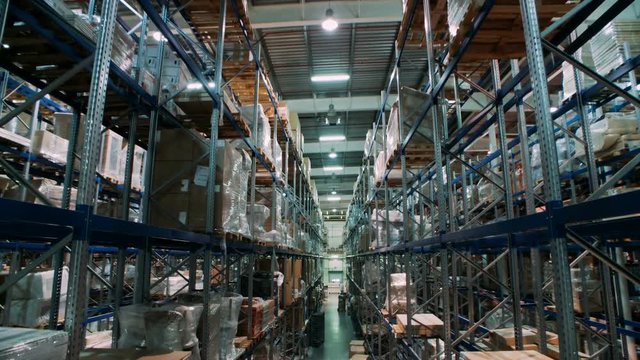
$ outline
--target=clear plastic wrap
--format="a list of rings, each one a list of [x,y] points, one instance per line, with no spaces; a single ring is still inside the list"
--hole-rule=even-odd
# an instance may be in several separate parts
[[[594,65],[597,73],[604,76],[620,66],[625,62],[624,47],[625,42],[629,44],[631,54],[632,58],[640,53],[640,37],[637,36],[640,32],[640,20],[637,19],[629,20],[616,19],[608,24],[590,40]]]
[[[210,295],[209,310],[207,320],[202,315],[199,317],[200,321],[196,323],[194,322],[197,326],[196,331],[197,337],[191,337],[191,341],[188,341],[187,335],[184,340],[185,348],[191,343],[195,345],[193,341],[198,341],[198,344],[204,341],[203,329],[205,321],[208,321],[209,329],[209,335],[208,342],[210,354],[215,354],[216,358],[218,356],[220,349],[220,325],[221,321],[220,303],[222,298],[220,294],[213,292]],[[187,306],[200,306],[203,310],[203,295],[200,291],[199,293],[191,293],[178,296],[178,303]],[[194,360],[199,359],[199,353],[197,356],[194,351]],[[190,315],[186,315],[185,317],[186,321]]]
[[[390,275],[390,282],[389,286],[390,296],[385,298],[385,306],[391,314],[402,313],[406,313],[408,297],[411,299],[411,304],[415,303],[415,298],[410,286],[407,286],[405,273],[394,273]],[[389,297],[391,302],[391,306],[389,303]],[[407,292],[409,292],[409,296],[407,296]]]
[[[118,348],[136,348],[145,346],[145,321],[144,314],[150,307],[147,305],[139,304],[132,305],[121,307],[119,312],[120,336],[118,340]]]
[[[247,196],[248,178],[251,167],[251,159],[244,150],[233,147],[231,143],[226,145],[224,151],[224,168],[222,179],[222,202],[224,205],[221,210],[222,214],[221,225],[224,230],[230,232],[236,232],[249,236],[250,234],[246,216],[247,210]]]
[[[235,354],[233,342],[237,332],[238,326],[238,321],[240,313],[240,309],[243,299],[242,295],[231,293],[227,293],[222,299],[220,306],[220,359],[228,360],[235,358]]]
[[[112,131],[108,130],[102,134],[101,157],[98,167],[98,171],[101,175],[119,183],[122,183],[124,178],[124,172],[122,166],[123,162],[121,160],[122,151],[121,151],[124,140],[122,136]]]
[[[637,122],[634,113],[606,113],[604,119],[590,125],[590,130],[592,141],[592,147],[595,154],[599,156],[606,153],[611,149],[615,148],[618,142],[623,141],[622,137],[626,135],[638,134]],[[575,146],[575,156],[584,156],[585,152],[583,144],[576,141]],[[579,128],[576,132],[576,136],[581,139],[583,138],[583,129]]]
[[[66,164],[67,151],[68,147],[68,140],[67,140],[48,131],[44,130],[36,130],[32,136],[31,145],[31,150],[34,154],[45,158],[53,162],[60,164]]]
[[[467,16],[471,9],[481,6],[483,2],[482,0],[447,0],[447,22],[449,26],[450,39],[455,38],[458,33],[463,22]]]
[[[263,238],[266,232],[265,227],[265,222],[270,216],[271,209],[265,205],[259,204],[253,204],[253,210],[249,209],[247,216],[249,217],[253,217],[254,235],[254,238]]]
[[[254,119],[258,120],[257,127],[257,134],[254,134],[255,138],[255,147],[262,149],[269,159],[273,159],[271,140],[271,130],[268,118],[265,114],[262,105],[258,103],[258,114],[257,119],[254,115],[254,105],[251,104],[246,106],[242,106],[240,110],[241,115],[250,123],[253,123]],[[252,125],[250,129],[254,129]]]
[[[273,142],[273,158],[274,164],[276,168],[276,177],[279,179],[283,179],[283,160],[282,151],[281,147],[278,142]]]
[[[573,66],[566,62],[562,62],[563,96],[564,99],[568,99],[576,93],[576,86]],[[588,42],[574,53],[574,58],[581,61],[584,64],[589,67],[593,67],[593,61],[590,44]],[[590,87],[597,82],[590,77],[585,75],[582,71],[578,70],[577,73],[582,83],[583,89]]]
[[[386,161],[384,151],[380,151],[376,157],[374,168],[374,176],[375,182],[381,182],[384,175],[384,173],[386,169]]]
[[[0,359],[40,360],[42,359],[55,360],[64,360],[67,354],[68,336],[66,332],[62,331],[27,329],[0,327]]]
[[[397,149],[400,140],[399,127],[399,122],[398,107],[395,103],[390,112],[390,115],[387,123],[386,136],[386,142],[387,156],[385,160],[384,158],[385,164],[393,156],[393,152]]]
[[[269,212],[268,216],[264,222],[264,228],[265,232],[260,235],[261,239],[267,241],[282,241],[284,235],[287,231],[282,221],[282,204],[283,200],[280,192],[276,190],[275,197],[275,208],[272,209],[273,205],[273,192],[272,188],[267,188],[259,190],[262,196],[257,197],[256,203],[264,205],[268,208]],[[276,216],[276,224],[275,228],[273,227],[272,216]]]
[[[168,351],[175,351],[182,350],[182,345],[184,318],[180,312],[173,310],[159,308],[149,310],[144,313],[146,347],[153,350]]]
[[[378,209],[373,212],[371,219],[371,226],[375,233],[374,237],[372,240],[371,247],[387,247],[387,235],[386,222],[385,220],[387,212],[381,209]],[[404,225],[403,214],[399,211],[395,210],[391,210],[388,212],[389,220],[389,231],[388,235],[389,247],[399,243],[403,240],[404,230]]]
[[[63,200],[64,187],[55,183],[55,182],[51,180],[45,179],[40,186],[38,190],[46,197],[49,199],[53,206],[58,207],[62,207],[62,198]],[[70,192],[71,194],[70,198],[69,207],[71,210],[75,210],[75,207],[77,195],[77,188],[72,188]],[[34,203],[40,204],[44,204],[40,199],[36,198]]]

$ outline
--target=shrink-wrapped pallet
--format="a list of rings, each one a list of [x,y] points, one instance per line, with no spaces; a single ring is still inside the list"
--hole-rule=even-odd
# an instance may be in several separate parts
[[[640,32],[640,20],[636,19],[632,20],[624,20],[618,19],[608,24],[590,40],[593,62],[597,73],[604,76],[620,66],[625,62],[624,48],[624,44],[628,42],[632,58],[640,53],[640,37],[637,36]]]
[[[258,104],[257,108],[258,112],[258,117],[254,116],[254,106],[251,104],[246,106],[241,107],[240,112],[242,116],[246,119],[248,123],[253,124],[254,121],[257,121],[257,133],[253,135],[255,140],[255,146],[263,151],[269,159],[273,160],[271,140],[271,127],[268,119],[264,112],[262,105]],[[251,125],[252,132],[255,126]]]
[[[68,140],[65,139],[45,130],[36,130],[33,135],[31,142],[31,150],[35,155],[43,157],[53,162],[60,164],[66,164],[68,145]]]
[[[589,126],[592,142],[592,149],[596,156],[603,156],[610,152],[624,148],[633,149],[640,145],[640,137],[636,139],[635,137],[638,133],[637,121],[634,113],[606,113],[603,120],[594,123]],[[575,156],[585,156],[585,149],[581,142],[575,142]],[[576,136],[581,139],[584,137],[583,129],[579,128],[576,132]],[[619,143],[624,142],[624,144]]]
[[[394,210],[388,210],[388,227],[389,231],[387,231],[387,210],[377,209],[379,210],[374,211],[371,218],[371,226],[375,232],[375,236],[370,247],[386,247],[387,245],[392,246],[397,244],[403,241],[404,229],[404,224],[403,215],[400,211]]]
[[[385,307],[389,312],[391,314],[402,313],[406,313],[407,309],[407,302],[410,298],[411,304],[415,304],[415,298],[410,286],[407,286],[406,279],[406,273],[394,273],[390,275],[389,282],[389,288],[390,294],[385,300]],[[409,292],[409,295],[406,293]]]
[[[235,359],[235,354],[233,342],[238,329],[238,321],[240,314],[240,308],[244,299],[240,294],[227,293],[222,299],[220,309],[220,359]]]
[[[40,360],[42,359],[55,360],[64,360],[67,354],[68,336],[66,332],[62,331],[40,330],[0,327],[0,359]]]
[[[568,99],[576,93],[576,86],[573,66],[567,62],[562,62],[563,99]],[[573,54],[576,59],[580,61],[585,65],[593,69],[593,61],[590,44],[587,43]],[[582,89],[584,90],[590,87],[596,83],[594,79],[584,74],[585,73],[577,69],[577,73],[582,84]]]
[[[385,165],[393,155],[398,148],[400,141],[399,117],[397,104],[394,104],[391,110],[387,125],[386,131],[387,135],[386,140],[386,146],[387,156],[385,160]]]

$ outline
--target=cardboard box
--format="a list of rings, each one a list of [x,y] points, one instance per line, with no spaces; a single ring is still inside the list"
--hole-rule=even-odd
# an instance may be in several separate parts
[[[349,357],[351,357],[357,354],[362,354],[362,355],[366,354],[366,351],[365,346],[361,345],[351,345],[350,348]]]
[[[503,328],[501,329],[497,329],[491,330],[489,336],[492,344],[496,349],[501,350],[511,350],[515,348],[515,334],[513,328]],[[523,344],[532,344],[536,342],[536,333],[533,329],[523,328],[522,331]]]
[[[108,130],[103,133],[102,140],[100,160],[97,171],[103,176],[119,184],[124,183],[124,170],[122,167],[121,155],[122,155],[121,151],[123,143],[123,137],[112,131]]]
[[[256,337],[262,330],[263,324],[264,306],[265,304],[261,298],[253,298],[252,306],[249,307],[248,298],[244,298],[241,306],[237,332],[236,336],[245,336]],[[251,311],[252,321],[251,328],[249,328],[249,311]]]

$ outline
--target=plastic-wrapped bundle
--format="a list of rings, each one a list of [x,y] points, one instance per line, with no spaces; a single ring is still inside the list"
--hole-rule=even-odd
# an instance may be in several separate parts
[[[249,209],[247,216],[252,217],[253,219],[253,231],[254,239],[257,239],[259,237],[263,237],[265,233],[265,222],[270,216],[270,210],[267,206],[260,204],[253,204],[253,210]]]
[[[594,153],[598,155],[605,153],[615,145],[625,135],[634,134],[638,134],[637,122],[634,113],[606,113],[604,119],[590,125],[590,131],[592,139],[592,145]],[[575,143],[576,156],[585,156],[584,146],[580,143]],[[576,136],[583,139],[583,129],[579,128],[576,132]]]
[[[58,164],[66,164],[67,151],[68,147],[68,140],[65,139],[45,130],[36,130],[33,135],[31,143],[32,151],[35,155],[41,156]]]
[[[230,293],[227,293],[222,299],[220,306],[220,359],[224,360],[235,359],[235,353],[233,343],[238,327],[238,321],[240,313],[240,309],[243,299],[242,295]]]
[[[375,232],[375,238],[372,242],[372,246],[377,247],[383,247],[387,246],[387,233],[385,217],[386,219],[386,210],[378,209],[372,214],[371,221],[371,226]],[[403,215],[400,211],[394,210],[390,210],[388,213],[389,230],[388,237],[389,245],[392,246],[399,243],[403,240],[404,230],[404,224]]]
[[[380,151],[377,156],[375,161],[374,170],[374,178],[376,182],[380,182],[384,179],[383,178],[386,168],[386,160],[384,155],[384,151]]]
[[[624,42],[628,43],[630,48],[632,57],[640,53],[640,37],[637,36],[640,32],[640,20],[616,20],[609,23],[603,30],[599,32],[591,39],[590,43],[592,51],[593,61],[597,72],[602,75],[606,75],[623,64],[625,60],[624,53]]]
[[[136,348],[145,346],[145,323],[144,314],[149,309],[149,305],[139,304],[132,305],[126,306],[120,308],[119,318],[120,332],[120,336],[118,340],[118,348]]]
[[[410,286],[407,286],[405,273],[395,273],[390,275],[390,296],[385,299],[385,306],[391,314],[402,313],[406,313],[408,297],[413,305],[416,301]],[[389,297],[391,301],[391,307],[389,304]],[[407,292],[409,292],[409,296],[407,296]]]
[[[251,167],[251,159],[244,150],[234,148],[230,145],[226,145],[224,152],[224,163],[225,169],[223,173],[222,186],[222,195],[223,201],[221,226],[224,230],[230,232],[237,232],[249,236],[250,234],[246,217],[247,207],[247,192],[248,178]]]
[[[217,356],[220,350],[220,309],[221,295],[217,293],[213,292],[210,295],[208,318],[206,319],[202,316],[200,316],[200,320],[197,324],[197,337],[193,337],[190,339],[198,341],[200,343],[205,341],[204,338],[203,329],[205,321],[207,321],[209,326],[209,337],[207,342],[209,348],[210,354]],[[178,298],[178,303],[188,306],[200,306],[202,310],[203,298],[203,293],[191,293],[181,295]],[[187,336],[183,341],[185,344],[189,344]],[[192,357],[196,357],[195,351]],[[189,319],[185,316],[185,320]]]
[[[398,107],[395,103],[391,110],[387,125],[386,134],[386,142],[387,156],[385,160],[385,165],[389,158],[393,157],[393,153],[397,148],[400,142],[399,125]]]
[[[274,142],[273,145],[274,149],[273,150],[273,158],[274,164],[276,168],[276,174],[277,178],[282,179],[283,175],[283,160],[282,151],[281,147],[278,142]]]
[[[0,327],[0,359],[40,360],[42,359],[57,360],[62,360],[66,358],[68,342],[68,336],[66,332],[62,331],[27,329]]]
[[[255,146],[263,150],[269,159],[273,159],[271,141],[271,130],[269,121],[264,112],[261,104],[258,104],[258,118],[254,117],[254,107],[253,104],[241,107],[240,112],[248,121],[249,123],[253,123],[254,119],[258,121],[257,126],[257,134],[255,134]]]
[[[566,62],[562,62],[563,88],[563,98],[568,99],[576,93],[576,86],[573,66]],[[574,53],[574,57],[579,60],[588,67],[593,67],[593,61],[590,44],[588,43]],[[596,83],[591,77],[587,76],[581,71],[577,70],[578,75],[580,78],[584,89],[588,88]]]
[[[182,350],[182,337],[184,316],[179,312],[174,310],[162,309],[154,309],[151,311],[146,311],[144,314],[145,332],[146,346],[148,349],[164,351],[175,351]]]
[[[57,207],[61,207],[62,205],[63,192],[64,188],[62,185],[58,185],[53,181],[45,179],[39,188],[39,190],[43,195],[49,199],[53,206]],[[75,207],[77,195],[77,189],[72,187],[69,205],[70,210],[75,210]],[[35,203],[40,204],[44,204],[36,197]]]
[[[447,0],[447,19],[449,27],[450,39],[455,38],[458,33],[460,28],[468,13],[470,9],[481,6],[483,2],[482,0]]]

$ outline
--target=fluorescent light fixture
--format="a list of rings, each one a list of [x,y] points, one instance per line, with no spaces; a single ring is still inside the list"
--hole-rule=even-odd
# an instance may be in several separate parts
[[[324,166],[323,169],[325,171],[331,172],[332,171],[342,171],[344,168],[341,166]]]
[[[157,41],[168,41],[164,37],[161,32],[157,31],[156,31],[152,33],[152,38]]]
[[[333,208],[335,209],[332,209],[332,212],[335,212],[333,213],[337,212],[337,209]]]
[[[338,24],[334,17],[333,16],[333,10],[330,8],[326,10],[326,17],[324,21],[323,21],[321,25],[324,30],[331,32],[337,29],[338,25]]]
[[[342,141],[346,140],[346,137],[343,135],[324,135],[319,137],[319,141],[323,142],[334,141]]]
[[[209,88],[213,88],[215,87],[215,83],[213,82],[208,82],[208,86]]]
[[[329,196],[328,198],[327,196],[327,201],[333,201],[331,202],[339,201],[342,199],[338,196]]]
[[[337,153],[333,152],[332,152],[328,154],[328,157],[332,159],[338,158],[337,157]]]
[[[552,112],[552,113],[557,111],[558,109],[559,108],[553,106],[551,107],[550,108],[550,112]]]
[[[342,81],[346,81],[350,79],[350,75],[346,74],[329,74],[327,75],[315,75],[311,77],[311,81],[314,82],[327,82]]]
[[[204,88],[200,82],[194,82],[192,83],[187,84],[187,89],[192,90],[196,90]]]
[[[9,49],[10,47],[10,45],[5,43],[6,44],[2,44],[2,47],[6,49]]]
[[[338,193],[334,190],[332,191],[331,192],[332,195],[336,195]]]

